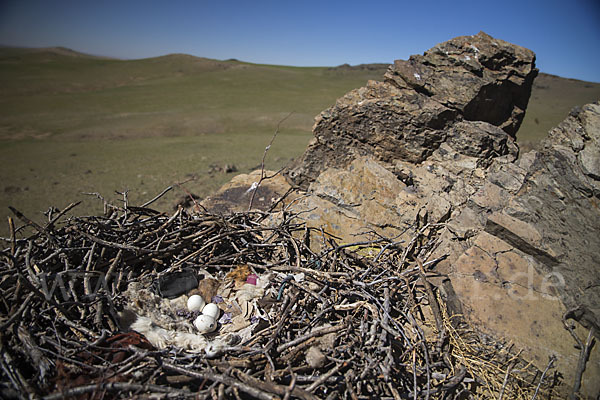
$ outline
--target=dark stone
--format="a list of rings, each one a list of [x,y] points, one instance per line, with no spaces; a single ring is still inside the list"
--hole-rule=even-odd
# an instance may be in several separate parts
[[[287,177],[295,184],[305,189],[328,167],[345,167],[359,156],[372,156],[386,164],[399,160],[420,164],[434,153],[445,141],[461,153],[489,159],[506,154],[518,154],[514,139],[524,115],[536,73],[534,52],[494,38],[482,32],[474,36],[463,36],[438,45],[421,55],[411,56],[409,60],[397,60],[387,71],[384,82],[369,81],[367,86],[350,92],[338,100],[335,105],[319,115],[313,128],[315,138],[303,155],[286,172]]]

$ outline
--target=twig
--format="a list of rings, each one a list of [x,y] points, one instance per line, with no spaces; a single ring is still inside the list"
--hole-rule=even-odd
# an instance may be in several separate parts
[[[67,389],[60,392],[49,395],[42,398],[44,400],[55,400],[67,398],[75,396],[80,396],[89,393],[98,393],[106,391],[110,392],[139,391],[171,394],[174,396],[195,396],[195,394],[186,390],[176,389],[158,385],[142,384],[119,382],[98,382],[98,383]]]
[[[413,355],[412,360],[413,383],[413,396],[414,400],[418,399],[417,398],[418,392],[417,380],[416,361],[416,349],[413,349],[412,352]]]
[[[580,391],[582,377],[584,372],[586,368],[586,364],[588,360],[591,348],[593,347],[594,340],[595,328],[592,326],[588,334],[588,336],[584,346],[581,349],[577,369],[573,386],[570,398],[574,400],[580,397],[576,394]]]
[[[182,182],[175,183],[175,185],[183,191],[189,198],[194,205],[194,208],[196,212],[201,212],[206,210],[202,205],[198,203],[190,191],[187,190],[183,185],[183,184],[188,182],[192,179],[189,179],[189,180]]]
[[[37,231],[45,236],[53,246],[55,248],[59,247],[54,237],[52,237],[46,229],[28,218],[19,211],[10,206],[8,207],[20,220],[36,229]]]
[[[291,384],[287,386],[279,385],[270,381],[262,381],[238,370],[234,371],[238,377],[248,385],[267,392],[274,393],[278,395],[285,396],[289,391],[292,396],[300,398],[304,400],[318,400],[318,397],[314,396],[310,391],[296,387]],[[292,382],[296,382],[293,374],[292,378]]]
[[[30,293],[25,299],[24,301],[15,313],[6,321],[0,325],[0,332],[4,331],[5,328],[11,325],[14,320],[20,317],[24,310],[26,309],[34,295],[33,293]]]
[[[290,383],[288,387],[285,392],[285,394],[283,400],[289,400],[290,397],[295,388],[297,377],[295,373],[294,373],[290,364],[288,364],[288,371],[290,374],[292,378]]]
[[[14,268],[14,259],[16,251],[16,242],[15,229],[14,222],[12,218],[13,217],[7,216],[10,234],[10,248],[11,262],[12,263]]]
[[[150,250],[130,245],[125,245],[104,240],[96,237],[86,232],[80,231],[80,233],[92,241],[102,245],[119,249],[133,251],[139,253],[143,253],[147,254],[149,253],[153,253],[153,250]]]
[[[73,208],[81,204],[81,200],[70,204],[61,211],[55,216],[52,219],[46,226],[45,228],[47,229],[51,229],[56,221]]]
[[[166,188],[152,199],[142,204],[140,207],[146,207],[153,203],[159,199],[163,196],[168,192],[173,189],[173,186],[171,185]]]
[[[532,400],[535,400],[537,396],[544,379],[546,374],[550,368],[552,368],[555,361],[556,361],[556,355],[552,355],[549,357],[549,361],[546,367],[541,376],[538,384],[535,391],[534,396],[533,394]]]
[[[199,379],[204,379],[225,384],[229,386],[235,387],[248,394],[262,400],[272,400],[276,397],[268,393],[240,382],[232,378],[218,374],[193,371],[186,368],[180,367],[169,362],[163,361],[162,366],[167,369],[177,372],[181,374]]]
[[[346,365],[345,363],[343,364],[338,364],[326,373],[322,375],[306,389],[308,392],[312,392],[316,390],[319,386],[325,382],[333,375],[337,373],[340,369],[341,368]]]
[[[430,307],[431,307],[435,320],[437,330],[440,332],[444,329],[442,316],[437,300],[436,296],[434,295],[432,287],[428,280],[426,279],[425,272],[422,261],[417,257],[416,260],[419,267],[419,274],[422,281],[425,287]]]
[[[358,396],[356,394],[352,384],[352,380],[354,377],[354,372],[353,370],[349,370],[345,375],[344,373],[345,384],[346,382],[346,388],[349,393],[352,400],[358,400]]]
[[[252,208],[255,196],[263,180],[268,179],[265,175],[265,162],[266,156],[274,141],[279,132],[280,126],[283,122],[289,118],[294,112],[292,111],[286,116],[278,122],[276,129],[269,143],[265,148],[262,159],[261,164],[261,176],[258,182],[256,182],[256,185],[252,184],[252,194],[248,209],[249,212]]]
[[[307,334],[297,338],[287,343],[278,346],[276,350],[280,353],[289,348],[296,345],[301,343],[313,337],[322,336],[331,333],[339,331],[347,327],[346,323],[334,326],[319,328]]]
[[[506,386],[507,385],[509,380],[510,374],[513,368],[517,361],[518,360],[514,360],[514,361],[510,363],[506,371],[502,386],[499,395],[498,400],[502,400]]]

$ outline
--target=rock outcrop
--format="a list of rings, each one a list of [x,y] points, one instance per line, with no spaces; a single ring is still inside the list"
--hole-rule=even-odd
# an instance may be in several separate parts
[[[598,173],[600,162],[600,103],[594,103],[572,111],[570,116],[551,132],[539,151],[533,151],[524,155],[518,162],[504,165],[498,164],[491,168],[483,188],[471,198],[461,212],[486,216],[485,222],[482,218],[470,229],[481,230],[507,243],[527,256],[537,265],[536,270],[561,280],[556,287],[563,302],[583,326],[594,329],[600,339],[600,254],[590,249],[600,249],[600,177]],[[488,196],[488,192],[495,192],[494,198]],[[466,223],[459,228],[464,230]]]
[[[382,235],[405,247],[418,232],[436,237],[435,245],[423,256],[442,278],[435,282],[449,302],[458,304],[467,319],[483,332],[510,340],[543,371],[550,356],[557,356],[556,368],[563,378],[565,394],[575,380],[580,354],[573,334],[584,344],[588,335],[600,337],[600,255],[600,114],[600,103],[589,104],[575,111],[549,135],[541,149],[519,156],[514,139],[526,107],[533,80],[537,73],[532,51],[480,34],[451,40],[407,61],[396,61],[386,74],[384,82],[369,82],[366,87],[353,90],[316,118],[313,140],[302,157],[287,173],[289,184],[281,176],[261,182],[260,208],[267,209],[294,187],[302,189],[286,195],[286,212],[295,211],[308,224],[350,243]],[[257,182],[260,174],[241,176],[202,204],[209,209],[247,210],[251,184]],[[595,397],[600,391],[600,351],[594,347],[583,378],[582,394]]]
[[[481,32],[474,36],[459,37],[434,47],[421,56],[412,56],[408,61],[398,60],[389,69],[383,82],[370,81],[367,86],[350,92],[337,101],[336,105],[321,113],[317,118],[313,130],[315,137],[303,156],[288,172],[288,176],[297,184],[304,188],[328,167],[345,167],[358,156],[370,155],[383,162],[404,161],[415,163],[423,162],[443,143],[448,143],[460,152],[476,153],[490,141],[496,145],[487,150],[502,155],[515,150],[512,140],[524,116],[533,81],[537,73],[534,53],[529,50],[495,39]],[[474,131],[483,136],[477,143],[467,134]]]
[[[438,270],[449,276],[457,295],[469,318],[488,331],[511,340],[521,348],[541,367],[552,354],[557,357],[557,369],[563,374],[566,387],[572,387],[580,356],[579,345],[566,328],[571,325],[582,344],[593,335],[600,339],[600,279],[598,275],[600,260],[597,250],[600,245],[600,182],[593,170],[600,160],[597,144],[600,139],[600,103],[596,102],[574,111],[567,119],[551,132],[539,151],[529,152],[513,163],[495,163],[488,169],[486,178],[479,190],[467,199],[463,208],[456,209],[446,225],[449,235],[442,242],[433,256],[450,251],[451,255],[438,265]],[[600,392],[600,353],[596,348],[591,354],[583,379],[583,394],[595,398]]]

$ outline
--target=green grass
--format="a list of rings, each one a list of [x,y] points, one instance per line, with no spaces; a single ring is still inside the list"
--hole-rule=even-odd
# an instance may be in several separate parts
[[[279,121],[293,111],[293,115],[286,120],[267,158],[267,168],[277,169],[302,153],[311,137],[311,128],[316,115],[349,90],[365,85],[368,79],[382,80],[384,70],[312,68],[258,65],[234,61],[218,61],[183,55],[174,55],[142,60],[118,60],[88,56],[62,49],[33,50],[29,49],[0,48],[0,215],[5,219],[10,204],[38,222],[43,220],[43,212],[51,206],[62,208],[74,201],[83,201],[73,212],[77,214],[99,213],[102,209],[101,201],[81,193],[96,191],[116,203],[120,197],[115,191],[129,190],[129,202],[134,205],[143,203],[168,186],[182,181],[185,191],[179,186],[153,206],[162,211],[170,211],[175,201],[188,191],[204,197],[231,178],[232,174],[209,172],[214,165],[235,164],[239,172],[247,172],[259,166],[263,153]],[[562,120],[571,108],[600,98],[600,85],[541,75],[536,82],[525,121],[518,136],[523,145],[531,147],[545,135],[548,129]],[[0,235],[7,235],[6,224],[0,223]]]
[[[202,197],[212,192],[233,176],[222,172],[208,173],[213,165],[235,164],[239,172],[247,172],[259,167],[265,146],[269,143],[279,121],[290,113],[267,157],[267,168],[277,169],[301,154],[312,136],[310,132],[315,116],[347,91],[365,84],[368,79],[380,79],[384,71],[344,71],[325,68],[305,68],[256,65],[233,61],[218,61],[180,55],[128,61],[94,58],[52,49],[44,51],[0,48],[0,135],[1,183],[0,214],[7,216],[9,204],[36,221],[43,220],[43,212],[51,206],[62,208],[74,201],[84,201],[74,212],[81,214],[98,213],[102,208],[101,201],[81,193],[97,192],[117,203],[119,199],[114,190],[128,190],[131,204],[140,204],[174,183],[185,182],[184,189]],[[169,212],[176,200],[185,195],[185,191],[178,187],[152,206]],[[6,224],[1,224],[0,232],[6,235]]]
[[[565,119],[572,108],[600,100],[600,83],[593,83],[571,79],[562,78],[557,76],[542,73],[536,78],[524,120],[516,136],[523,151],[535,147],[537,143],[546,137],[550,129],[556,126]]]
[[[3,137],[42,136],[68,136],[72,138],[134,137],[186,135],[238,131],[249,124],[271,129],[274,122],[283,114],[293,111],[297,113],[291,121],[293,128],[309,129],[314,115],[329,105],[340,95],[351,88],[362,85],[369,78],[375,78],[380,74],[337,74],[324,68],[298,68],[248,65],[237,62],[219,62],[176,55],[154,59],[129,61],[80,59],[40,62],[21,62],[29,67],[20,71],[17,63],[0,63],[0,73],[6,82],[0,105],[3,109],[0,129]]]
[[[3,203],[24,211],[32,218],[40,220],[42,214],[51,204],[60,208],[77,199],[85,202],[78,208],[89,213],[99,213],[103,205],[93,196],[82,195],[87,192],[99,192],[111,200],[120,198],[114,191],[130,190],[129,199],[133,205],[140,204],[174,183],[192,180],[183,186],[199,195],[206,195],[230,179],[232,175],[219,172],[208,174],[212,166],[234,165],[242,172],[249,171],[260,165],[260,156],[272,135],[259,132],[238,134],[162,137],[95,141],[51,140],[25,140],[1,144],[0,151],[3,155]],[[289,161],[289,148],[302,149],[306,144],[306,136],[304,132],[282,129],[277,141],[269,153],[269,167],[277,169]],[[177,188],[154,206],[162,210],[170,210],[175,200],[186,193],[181,189]],[[252,135],[253,141],[248,141],[248,135]]]

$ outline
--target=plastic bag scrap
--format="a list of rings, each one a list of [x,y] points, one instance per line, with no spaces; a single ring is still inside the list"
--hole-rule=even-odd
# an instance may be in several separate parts
[[[195,272],[190,270],[185,270],[185,271],[173,273],[159,278],[157,285],[157,291],[162,297],[169,298],[175,298],[198,286],[198,280]]]

